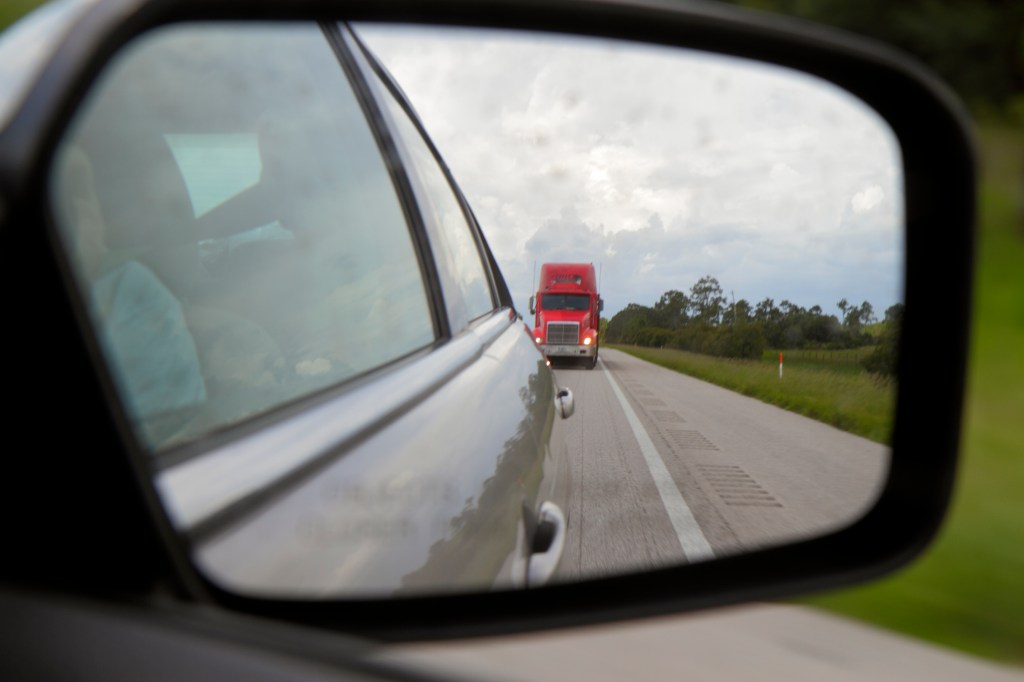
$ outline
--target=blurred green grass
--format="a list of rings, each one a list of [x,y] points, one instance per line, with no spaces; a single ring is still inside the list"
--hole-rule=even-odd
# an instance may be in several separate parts
[[[0,5],[0,30],[39,5],[43,4],[42,0],[4,0]]]
[[[934,545],[917,561],[892,577],[864,586],[806,598],[800,601],[967,652],[1024,666],[1024,506],[1018,501],[1024,489],[1024,230],[1024,131],[985,125],[978,129],[982,174],[975,302],[961,466],[952,509]],[[42,2],[38,0],[3,0],[0,4],[0,29]]]
[[[1024,666],[1024,483],[1024,275],[1024,130],[982,125],[977,132],[981,170],[979,225],[971,344],[960,467],[951,511],[933,546],[917,561],[891,577],[862,587],[821,595],[801,601],[966,652]]]
[[[784,355],[784,368],[794,367],[813,368],[823,371],[829,371],[843,374],[860,375],[866,371],[863,365],[864,360],[875,350],[875,346],[865,346],[856,348],[832,350],[800,349],[768,349],[764,351],[761,361],[777,369],[780,352]]]

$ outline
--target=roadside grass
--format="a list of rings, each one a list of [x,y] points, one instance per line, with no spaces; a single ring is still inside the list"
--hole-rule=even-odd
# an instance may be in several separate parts
[[[852,375],[862,375],[865,371],[862,363],[869,354],[875,350],[875,346],[867,346],[859,348],[834,350],[819,350],[809,349],[789,350],[781,349],[765,350],[762,360],[777,369],[781,352],[783,355],[784,370],[791,368],[814,369]]]
[[[0,5],[0,31],[30,11],[43,3],[43,0],[4,0]]]
[[[876,378],[851,361],[858,354],[852,353],[829,360],[809,354],[787,360],[784,350],[782,378],[778,370],[778,351],[769,351],[761,361],[724,359],[673,349],[661,349],[609,344],[610,348],[618,349],[639,358],[812,418],[881,443],[887,443],[889,439],[895,389],[895,383]]]
[[[960,467],[951,510],[933,545],[915,563],[890,577],[861,587],[846,589],[800,601],[952,648],[1018,666],[1024,666],[1024,464],[1024,277],[1024,141],[1024,131],[982,127],[978,132],[982,171],[972,333]]]

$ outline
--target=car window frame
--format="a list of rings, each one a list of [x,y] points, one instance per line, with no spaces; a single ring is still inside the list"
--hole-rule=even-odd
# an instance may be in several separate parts
[[[319,25],[327,43],[334,53],[357,99],[389,173],[409,230],[420,267],[435,327],[436,345],[444,342],[452,337],[441,280],[430,244],[429,238],[405,163],[400,154],[393,134],[383,117],[382,109],[373,94],[370,86],[335,23],[320,21]]]
[[[499,285],[500,273],[493,256],[483,237],[482,230],[466,198],[407,96],[389,72],[365,45],[354,28],[348,22],[338,22],[337,26],[342,39],[349,43],[352,58],[364,72],[364,77],[377,107],[390,129],[397,128],[397,122],[393,120],[386,104],[375,98],[391,97],[404,113],[429,151],[442,174],[460,209],[475,246],[491,297],[492,309],[468,320],[468,329],[504,307],[513,308],[506,284],[502,279]],[[404,168],[415,167],[415,162],[402,139],[392,137]],[[373,87],[379,82],[380,88]],[[452,330],[456,334],[461,330]]]
[[[427,356],[451,340],[443,298],[433,258],[415,199],[409,186],[406,172],[380,118],[376,117],[364,78],[353,65],[347,52],[338,48],[330,22],[309,19],[306,23],[318,32],[319,38],[334,60],[359,107],[395,192],[395,200],[402,214],[410,239],[413,256],[423,279],[423,292],[433,327],[433,341],[338,381],[294,397],[237,421],[218,425],[209,431],[153,450],[131,424],[126,396],[122,395],[112,374],[115,370],[100,343],[100,333],[91,319],[87,292],[80,288],[72,257],[60,235],[60,220],[51,200],[54,180],[51,176],[44,179],[50,237],[55,252],[66,274],[63,283],[74,302],[80,328],[87,340],[110,402],[118,416],[123,436],[149,472],[156,474],[193,459],[222,450],[231,443],[250,439],[253,433],[276,429],[305,412],[320,409],[323,403],[333,403],[351,392],[362,392],[367,384],[400,371],[409,364]],[[408,403],[404,394],[396,396],[395,405]],[[375,419],[364,425],[370,430]],[[393,402],[385,399],[381,405]],[[144,33],[134,39],[146,37]],[[58,142],[67,136],[62,134]],[[412,392],[423,390],[421,386]]]

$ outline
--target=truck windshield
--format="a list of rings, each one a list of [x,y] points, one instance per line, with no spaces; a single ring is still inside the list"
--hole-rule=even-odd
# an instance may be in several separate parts
[[[541,297],[541,310],[575,310],[584,311],[589,309],[589,295],[561,294],[543,294]]]

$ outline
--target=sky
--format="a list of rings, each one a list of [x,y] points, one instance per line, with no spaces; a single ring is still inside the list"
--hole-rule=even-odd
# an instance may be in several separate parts
[[[598,270],[606,318],[632,303],[652,306],[666,290],[688,291],[703,275],[716,277],[728,299],[787,301],[838,315],[837,301],[870,302],[879,316],[902,298],[903,178],[898,142],[885,122],[860,100],[824,80],[780,67],[695,51],[593,39],[469,29],[359,25],[357,31],[402,87],[473,208],[521,312],[526,313],[541,262],[593,262]]]

